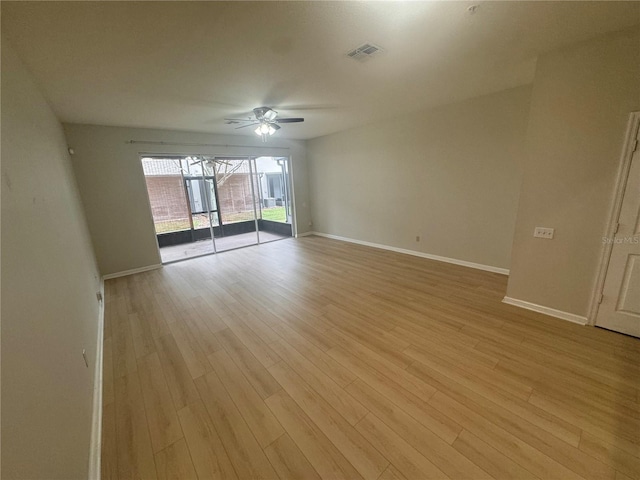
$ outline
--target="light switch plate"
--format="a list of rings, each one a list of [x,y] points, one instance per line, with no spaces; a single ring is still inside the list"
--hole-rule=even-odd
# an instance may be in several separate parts
[[[535,227],[534,233],[534,237],[546,239],[553,239],[554,235],[554,228],[539,227]]]

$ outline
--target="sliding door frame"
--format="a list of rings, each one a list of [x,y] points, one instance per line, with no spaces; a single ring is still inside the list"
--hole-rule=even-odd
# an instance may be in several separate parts
[[[205,175],[204,157],[201,157],[200,160],[202,177],[205,188],[205,194],[207,205],[207,213],[209,222],[209,226],[213,248],[213,254],[217,254],[214,231],[211,217],[211,213],[215,210],[211,210],[211,200],[210,195],[211,191],[207,183],[207,177],[211,177],[214,192],[216,207],[215,211],[217,215],[219,225],[220,223],[220,209],[219,211],[220,204],[217,189],[217,181],[214,167],[213,175]]]
[[[249,169],[249,177],[252,194],[252,201],[254,216],[254,222],[256,230],[257,240],[257,244],[260,245],[259,225],[257,215],[256,202],[261,200],[260,195],[256,199],[255,185],[255,181],[257,177],[257,172],[256,157],[248,157]]]
[[[171,148],[155,150],[142,150],[138,151],[139,168],[144,182],[144,174],[142,164],[142,158],[184,158],[189,157],[202,159],[206,157],[220,157],[235,158],[249,161],[250,170],[257,174],[256,160],[261,157],[284,158],[287,165],[287,175],[285,188],[288,189],[291,209],[291,224],[292,238],[297,238],[297,211],[295,198],[294,171],[293,158],[288,148],[273,147],[280,150],[286,150],[286,154],[262,153],[239,154],[235,153],[204,153],[200,150],[192,151]],[[165,265],[182,261],[182,259],[162,263],[162,257],[153,219],[151,203],[145,180],[146,199],[155,241],[159,263]],[[257,211],[255,203],[256,197],[254,179],[250,174],[252,194],[254,201],[254,219],[256,226],[258,245],[260,245]],[[215,238],[212,230],[211,236],[214,247],[214,252],[195,255],[188,259],[198,258],[219,253],[215,245]],[[132,140],[127,143],[137,143],[160,144],[164,146],[179,146],[188,144],[157,142],[145,142]],[[214,173],[214,185],[219,223],[221,223],[217,187],[217,180]],[[249,149],[254,149],[250,147],[228,145],[219,145],[221,147],[243,147]],[[201,147],[219,147],[216,145],[202,144]],[[213,231],[213,225],[209,214],[209,226]],[[201,177],[206,181],[203,168]],[[245,247],[238,247],[227,251]]]

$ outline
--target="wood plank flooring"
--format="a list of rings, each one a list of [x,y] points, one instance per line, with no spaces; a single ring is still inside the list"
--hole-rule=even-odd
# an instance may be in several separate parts
[[[316,237],[277,242],[170,265],[162,269],[106,281],[102,462],[102,479],[429,479],[640,479],[640,340],[595,328],[579,326],[501,303],[507,285],[505,276]]]

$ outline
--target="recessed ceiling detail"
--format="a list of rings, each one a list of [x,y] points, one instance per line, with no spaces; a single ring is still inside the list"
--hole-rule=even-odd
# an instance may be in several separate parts
[[[366,43],[348,52],[347,56],[353,59],[361,62],[365,61],[379,53],[384,50],[380,47],[370,43]]]

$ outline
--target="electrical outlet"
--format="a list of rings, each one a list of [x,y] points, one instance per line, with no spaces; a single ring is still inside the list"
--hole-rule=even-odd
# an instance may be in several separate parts
[[[539,227],[535,227],[534,233],[534,237],[546,239],[553,239],[554,235],[554,228]]]
[[[420,242],[421,237],[419,235],[417,236],[416,237],[416,242]]]

